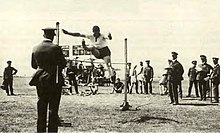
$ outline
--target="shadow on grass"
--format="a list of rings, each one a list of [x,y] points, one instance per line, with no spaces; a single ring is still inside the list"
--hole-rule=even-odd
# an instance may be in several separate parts
[[[36,94],[32,94],[24,93],[18,93],[20,94],[15,94],[15,96],[36,96]]]
[[[9,103],[16,103],[18,101],[0,101],[0,103],[4,103],[2,104]]]
[[[180,103],[177,105],[182,105],[195,106],[218,106],[218,104],[212,103]]]
[[[142,123],[153,120],[158,120],[160,124],[161,123],[165,123],[170,122],[180,123],[181,122],[172,119],[160,117],[146,116],[141,116],[141,117],[129,120],[130,121],[123,120],[125,121],[120,121],[118,122],[124,124],[130,122]]]
[[[199,100],[199,98],[195,98],[197,97],[193,98],[184,98],[181,100]]]

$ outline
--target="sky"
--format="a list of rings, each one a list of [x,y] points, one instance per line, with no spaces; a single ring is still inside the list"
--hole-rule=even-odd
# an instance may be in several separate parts
[[[110,31],[114,39],[107,43],[112,51],[112,62],[124,62],[124,39],[128,38],[128,60],[134,64],[150,59],[156,76],[161,76],[163,69],[167,64],[167,59],[171,59],[171,51],[179,52],[178,59],[182,64],[185,70],[185,77],[192,60],[199,60],[199,55],[203,54],[207,55],[209,64],[213,65],[211,58],[214,56],[220,57],[220,0],[55,0],[0,0],[0,25],[1,29],[0,34],[0,76],[3,73],[7,60],[12,60],[12,64],[18,71],[17,75],[24,76],[30,76],[36,71],[32,69],[30,63],[32,50],[34,46],[39,44],[43,39],[43,33],[41,29],[47,27],[55,27],[55,22],[60,22],[60,28],[66,29],[72,32],[78,32],[86,34],[91,34],[91,30],[94,25],[100,26],[102,33],[106,34]],[[60,44],[81,44],[81,38],[75,38],[61,34],[60,35]]]

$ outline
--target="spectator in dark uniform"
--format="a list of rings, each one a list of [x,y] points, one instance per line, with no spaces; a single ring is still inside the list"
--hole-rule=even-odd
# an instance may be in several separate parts
[[[211,75],[211,79],[213,86],[213,93],[214,99],[213,103],[219,103],[219,90],[220,76],[220,65],[218,63],[219,58],[213,57],[213,63],[214,65],[213,70]]]
[[[77,81],[76,80],[77,68],[77,64],[73,65],[73,63],[74,62],[70,61],[69,60],[66,73],[70,84],[71,85],[70,92],[72,95],[72,86],[74,86],[76,94],[79,94],[78,89]]]
[[[9,96],[9,89],[10,87],[10,91],[11,95],[15,95],[13,91],[13,74],[14,76],[17,72],[17,70],[13,67],[11,65],[12,62],[11,61],[7,61],[8,66],[4,69],[3,79],[4,81],[3,80],[4,86],[4,87],[6,90],[7,95]]]
[[[148,93],[152,94],[152,85],[153,77],[154,73],[153,68],[154,67],[150,66],[150,60],[146,60],[146,64],[147,64],[145,68],[144,67],[144,71],[145,85],[144,86],[145,94],[149,94]],[[148,83],[149,85],[149,93],[148,90]]]
[[[198,70],[196,78],[198,81],[199,86],[200,94],[201,99],[199,100],[204,100],[205,102],[206,98],[206,93],[209,87],[209,82],[208,78],[209,80],[208,76],[210,75],[210,71],[213,69],[211,65],[207,64],[207,59],[205,55],[200,55],[200,59],[201,57],[202,64],[199,64],[198,66]]]
[[[117,71],[113,70],[112,82],[110,82],[114,85],[116,81],[116,72]]]
[[[165,68],[166,72],[167,76],[166,74],[167,78],[167,86],[170,99],[171,102],[169,103],[172,104],[174,103],[173,89],[172,82],[173,82],[172,69],[170,65],[169,67],[167,67]]]
[[[117,93],[122,93],[123,88],[124,90],[124,85],[120,80],[120,78],[118,78],[117,77],[116,82],[114,85],[112,93],[114,93],[114,91]]]
[[[84,85],[87,85],[92,82],[92,78],[95,77],[95,73],[96,69],[95,71],[95,66],[93,62],[94,59],[91,59],[91,66],[90,66],[87,68],[88,72],[87,83]]]
[[[43,28],[44,34],[44,38],[45,38],[42,43],[33,48],[32,58],[31,62],[32,68],[37,69],[37,70],[29,84],[32,86],[36,86],[37,90],[38,99],[37,108],[38,113],[37,126],[37,132],[46,132],[47,122],[47,109],[49,105],[49,115],[48,128],[48,132],[58,132],[59,119],[58,114],[59,106],[60,102],[62,85],[64,85],[64,80],[62,75],[62,71],[63,69],[66,65],[66,61],[62,52],[62,49],[57,45],[53,44],[53,40],[55,35],[55,30],[57,29],[51,28],[45,28],[44,30]],[[58,75],[58,79],[56,78]],[[58,69],[58,74],[57,72]]]
[[[103,66],[101,65],[103,64],[99,64],[97,68],[96,69],[96,76],[95,76],[98,84],[101,86],[104,86],[104,81],[105,71]]]
[[[171,73],[172,77],[172,92],[174,92],[169,94],[171,95],[169,96],[174,97],[174,103],[172,104],[176,105],[179,104],[178,97],[178,85],[180,85],[182,80],[183,80],[183,76],[182,78],[184,71],[182,64],[178,61],[177,62],[177,57],[178,53],[174,52],[170,53],[172,54],[172,62],[171,66],[172,70],[171,68],[172,74]]]
[[[83,73],[84,67],[82,63],[82,61],[81,61],[78,67],[78,75],[81,75],[82,77]]]
[[[105,76],[105,72],[104,68],[102,64],[99,65],[99,71],[100,69],[99,74],[100,75],[98,76],[103,77]]]
[[[196,97],[199,97],[198,86],[198,84],[196,78],[197,70],[196,69],[197,61],[193,60],[195,61],[192,61],[193,66],[191,68],[190,67],[188,72],[189,82],[189,86],[188,95],[185,97],[190,97],[191,96],[191,92],[193,84],[194,84]]]

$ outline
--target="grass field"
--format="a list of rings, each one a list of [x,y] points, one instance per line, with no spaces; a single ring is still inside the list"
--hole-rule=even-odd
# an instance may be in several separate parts
[[[198,101],[198,98],[185,98],[188,87],[188,81],[183,81],[183,94],[184,96],[179,105],[174,106],[169,104],[169,96],[160,96],[156,80],[153,87],[153,95],[128,94],[128,100],[132,107],[130,111],[120,111],[120,105],[122,104],[124,97],[122,94],[110,94],[111,90],[111,87],[100,87],[97,95],[86,96],[72,95],[64,95],[62,96],[59,114],[66,122],[72,122],[72,127],[59,127],[59,132],[200,132],[220,132],[220,108],[218,104],[211,104],[209,99],[206,101]],[[7,96],[3,90],[0,90],[0,132],[36,132],[36,128],[37,112],[36,108],[37,98],[35,88],[28,85],[30,78],[16,78],[14,81],[14,89],[16,96]],[[194,88],[193,93],[194,95]]]

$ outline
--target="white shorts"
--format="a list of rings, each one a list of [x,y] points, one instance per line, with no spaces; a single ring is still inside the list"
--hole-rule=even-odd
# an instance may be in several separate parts
[[[144,79],[144,75],[143,74],[139,74],[137,77],[138,80],[141,81],[139,80],[143,81]]]
[[[131,76],[131,83],[136,83],[137,81],[137,77],[135,76]]]

